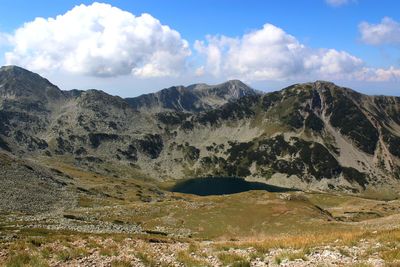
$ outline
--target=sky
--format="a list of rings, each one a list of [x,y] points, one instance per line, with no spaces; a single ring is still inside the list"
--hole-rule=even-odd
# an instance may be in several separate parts
[[[152,92],[174,85],[187,85],[200,82],[215,84],[231,79],[239,79],[259,90],[268,91],[276,90],[291,84],[319,80],[327,80],[370,94],[400,95],[400,1],[396,0],[272,0],[268,1],[256,0],[186,0],[141,0],[96,2],[92,1],[44,1],[0,0],[0,65],[17,65],[39,73],[64,90],[94,88],[125,97]]]

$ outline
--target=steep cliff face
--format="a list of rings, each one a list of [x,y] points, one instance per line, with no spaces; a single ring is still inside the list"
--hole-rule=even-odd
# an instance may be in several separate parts
[[[139,173],[150,178],[161,179],[173,179],[191,176],[218,175],[240,176],[279,185],[320,190],[356,191],[383,186],[397,186],[400,178],[400,99],[395,97],[367,96],[331,83],[322,81],[294,85],[279,91],[261,95],[238,81],[231,81],[218,86],[198,85],[169,88],[158,93],[127,100],[95,90],[81,91],[62,91],[40,76],[16,67],[2,67],[0,71],[0,149],[28,158],[47,157],[72,163],[82,168],[119,176],[134,176]]]

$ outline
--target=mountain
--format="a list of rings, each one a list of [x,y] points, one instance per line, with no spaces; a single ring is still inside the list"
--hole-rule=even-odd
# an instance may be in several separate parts
[[[37,74],[16,66],[4,66],[0,68],[0,91],[1,101],[14,100],[12,99],[24,100],[33,102],[35,101],[43,103],[47,103],[52,101],[56,101],[64,98],[63,92],[56,86],[51,83],[46,79]]]
[[[219,108],[196,114],[184,119],[176,126],[163,119],[164,124],[170,131],[179,133],[174,137],[173,144],[186,143],[181,150],[188,152],[183,158],[192,156],[192,163],[184,160],[183,176],[226,175],[235,175],[265,181],[272,184],[302,188],[311,188],[324,190],[331,189],[342,191],[356,191],[388,184],[398,184],[400,171],[399,166],[399,105],[400,97],[366,96],[349,89],[340,87],[328,82],[318,81],[313,83],[293,85],[280,91],[258,96],[243,97],[234,102],[226,104]]]
[[[232,81],[216,86],[200,84],[186,87],[172,87],[156,93],[129,99],[111,96],[99,90],[77,91],[62,91],[42,77],[17,67],[2,67],[0,71],[0,147],[5,153],[32,160],[39,164],[43,161],[55,161],[73,165],[82,169],[118,177],[141,177],[145,179],[167,180],[201,176],[238,176],[275,185],[311,190],[335,191],[356,193],[366,190],[397,189],[400,179],[400,97],[369,96],[323,81],[293,85],[276,92],[260,94],[238,81]]]
[[[186,87],[184,86],[174,86],[155,93],[147,94],[132,98],[126,98],[125,100],[136,110],[150,112],[175,111],[182,112],[197,112],[215,108],[244,96],[261,94],[240,81],[236,80],[232,80],[218,85],[194,84]]]

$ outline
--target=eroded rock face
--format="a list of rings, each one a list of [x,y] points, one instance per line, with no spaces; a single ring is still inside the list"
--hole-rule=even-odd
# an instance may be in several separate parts
[[[17,67],[2,67],[0,71],[0,149],[25,157],[47,156],[72,160],[79,167],[115,175],[120,175],[118,166],[157,179],[183,178],[189,176],[218,175],[231,175],[266,181],[279,185],[327,190],[359,191],[369,187],[396,184],[399,178],[400,162],[400,99],[395,97],[371,97],[322,81],[293,85],[280,91],[264,94],[260,94],[239,81],[232,81],[214,86],[201,84],[184,87],[174,87],[155,93],[131,99],[123,99],[97,90],[79,91],[62,91],[38,75]],[[112,171],[105,166],[116,166]]]

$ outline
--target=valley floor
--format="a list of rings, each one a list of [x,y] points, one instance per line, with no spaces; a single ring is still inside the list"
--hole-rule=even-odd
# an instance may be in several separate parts
[[[400,266],[400,199],[378,200],[338,194],[303,192],[271,193],[264,191],[252,191],[229,195],[202,197],[169,192],[164,189],[170,185],[150,183],[136,179],[108,177],[84,171],[62,164],[51,167],[69,179],[68,185],[64,189],[69,205],[65,206],[56,205],[53,209],[33,214],[25,212],[4,212],[0,214],[0,266],[11,266]]]

